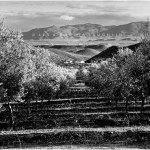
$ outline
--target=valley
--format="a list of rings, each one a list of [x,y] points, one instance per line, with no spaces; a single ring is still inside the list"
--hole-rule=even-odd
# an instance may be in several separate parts
[[[135,37],[133,38],[133,36],[129,36],[125,37],[120,37],[113,39],[115,40],[110,40],[110,38],[103,38],[103,40],[98,38],[99,39],[82,39],[78,40],[74,39],[62,39],[56,40],[58,39],[44,40],[27,40],[25,41],[36,47],[44,48],[49,49],[49,50],[52,54],[52,59],[54,62],[60,61],[68,60],[75,61],[86,61],[91,58],[95,56],[108,48],[112,46],[117,46],[122,47],[126,46],[133,45],[140,42],[140,37],[136,37],[136,39],[137,40],[131,40],[134,39],[135,39]],[[53,58],[53,54],[55,55]],[[57,58],[57,59],[54,58],[58,57]]]

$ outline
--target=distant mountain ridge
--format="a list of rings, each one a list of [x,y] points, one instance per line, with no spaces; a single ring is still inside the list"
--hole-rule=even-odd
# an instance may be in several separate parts
[[[141,34],[143,32],[144,22],[133,22],[131,23],[122,25],[116,26],[112,28],[110,28],[110,29],[103,32],[102,33],[106,35],[108,34],[111,35],[120,35],[118,34],[127,35],[133,35],[135,36]]]
[[[116,25],[104,26],[97,24],[92,24],[90,23],[73,25],[57,26],[52,26],[50,27],[33,29],[27,32],[23,32],[23,38],[26,40],[30,40],[51,39],[60,38],[65,39],[63,38],[70,39],[74,39],[87,38],[98,37],[106,35],[114,36],[119,35],[131,35],[136,36],[141,34],[144,23],[145,22],[134,22],[126,24],[115,26]]]

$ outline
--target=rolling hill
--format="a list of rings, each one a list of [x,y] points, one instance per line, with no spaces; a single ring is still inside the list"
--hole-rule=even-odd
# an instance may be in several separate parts
[[[102,36],[103,35],[109,35],[113,36],[118,35],[138,35],[142,33],[142,28],[144,24],[144,22],[133,22],[127,24],[115,26],[116,25],[104,26],[97,24],[93,24],[89,23],[85,24],[69,25],[63,26],[52,26],[44,28],[39,28],[33,29],[27,32],[23,32],[23,38],[26,40],[33,40],[52,39],[58,39],[56,38],[65,39],[73,39],[92,38],[97,38]]]
[[[64,50],[54,48],[45,48],[47,49],[48,49],[50,55],[49,56],[49,61],[54,63],[57,64],[62,65],[65,63],[63,62],[70,61],[84,61],[90,58],[91,58],[91,56],[81,55],[74,52],[75,53],[71,52],[68,52]],[[46,47],[44,47],[36,46],[40,48],[44,48]]]
[[[90,56],[91,57],[96,55],[100,52],[99,51],[92,49],[82,49],[84,50],[80,50],[75,53],[77,54],[86,56]]]
[[[106,50],[106,45],[104,44],[99,44],[95,45],[89,45],[85,46],[86,49],[90,49],[88,48],[93,49],[94,49],[100,52],[104,50],[105,48]]]
[[[48,49],[50,54],[50,59],[49,57],[50,62],[53,62],[60,65],[61,64],[63,63],[61,62],[70,61],[68,60],[73,61],[84,61],[99,53],[97,50],[97,53],[86,55],[76,53],[76,51],[74,52],[69,52],[65,50],[59,49],[49,47],[37,46],[40,48],[44,48]],[[79,50],[80,52],[80,49]]]
[[[65,55],[58,54],[58,53],[53,51],[53,50],[48,51],[50,52],[50,54],[49,61],[55,63],[55,64],[59,64],[63,61],[68,60],[72,59],[71,58]]]
[[[84,46],[80,45],[82,46],[78,45],[34,45],[35,47],[39,47],[49,49],[51,48],[60,50],[68,52],[76,52],[76,51],[84,49],[85,46],[83,45]]]
[[[108,48],[100,53],[85,61],[87,63],[98,62],[104,59],[111,58],[113,57],[113,55],[117,54],[120,47],[118,46],[112,46]],[[140,46],[140,43],[136,43],[138,44],[135,44],[123,47],[124,48],[128,48],[134,51]]]
[[[59,62],[61,61],[59,60],[64,60],[62,61],[66,60],[70,60],[79,61],[86,60],[90,58],[90,56],[82,55],[71,52],[61,51],[63,50],[53,49],[52,48],[48,50],[52,53],[53,53],[57,56],[59,57],[57,58],[61,59],[56,61]]]
[[[84,61],[98,54],[103,51],[103,50],[107,48],[106,47],[105,45],[80,45],[82,46],[78,45],[38,45],[34,47],[38,47],[48,49],[51,54],[51,58],[50,58],[53,62],[58,63],[62,62],[63,61],[68,60],[81,61],[83,60]]]

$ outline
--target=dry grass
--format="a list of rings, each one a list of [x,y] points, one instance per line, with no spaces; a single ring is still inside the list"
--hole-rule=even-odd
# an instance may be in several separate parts
[[[95,146],[91,147],[77,146],[67,145],[69,146],[56,146],[42,147],[27,148],[21,148],[15,149],[17,148],[13,149],[15,148],[4,149],[7,150],[19,150],[17,149],[22,150],[78,150],[76,149],[81,150],[142,150],[139,148],[132,148],[118,147],[106,147],[108,146],[104,147],[98,147],[100,146],[96,147],[93,147]]]
[[[15,135],[28,134],[43,133],[41,134],[48,133],[55,133],[72,131],[75,132],[108,132],[106,131],[111,132],[120,132],[120,133],[129,131],[129,130],[133,132],[136,131],[144,131],[149,132],[150,130],[150,126],[135,126],[133,127],[113,127],[97,128],[70,128],[72,127],[64,128],[48,129],[37,129],[27,130],[5,131],[0,131],[0,135]]]

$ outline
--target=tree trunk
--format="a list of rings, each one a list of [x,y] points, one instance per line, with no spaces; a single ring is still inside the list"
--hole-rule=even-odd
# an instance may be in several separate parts
[[[11,103],[8,103],[8,107],[10,114],[10,125],[12,131],[14,128],[14,117],[12,108],[10,104]]]
[[[32,100],[28,99],[27,101],[27,105],[28,113],[29,115],[31,113],[30,106],[30,101]]]
[[[38,112],[38,99],[36,94],[36,112]]]
[[[41,96],[42,107],[41,107],[43,111],[43,97]]]
[[[146,99],[142,96],[141,109],[141,113],[140,111],[141,114],[141,118],[143,116],[143,112],[145,100]]]
[[[128,98],[126,98],[126,114],[128,114]]]
[[[118,102],[118,98],[115,99],[114,97],[114,99],[116,103],[116,108],[117,110]]]

